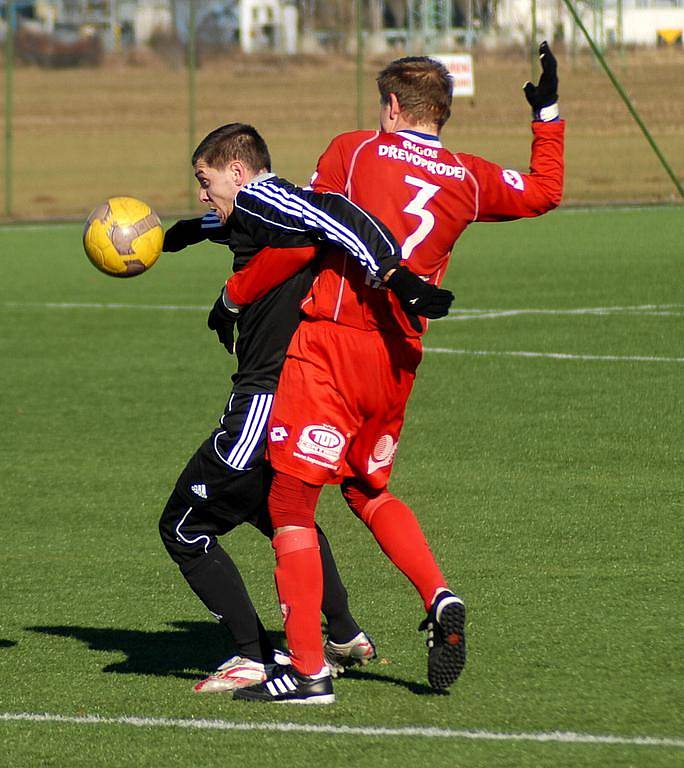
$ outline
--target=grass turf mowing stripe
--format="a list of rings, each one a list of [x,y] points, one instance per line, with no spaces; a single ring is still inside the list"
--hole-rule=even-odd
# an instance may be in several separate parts
[[[609,362],[684,363],[684,358],[650,356],[590,355],[550,352],[541,352],[506,350],[473,350],[438,347],[424,347],[425,353],[449,354],[469,356],[496,356],[526,358],[537,358],[574,361]],[[119,310],[123,309],[173,311],[207,311],[209,306],[130,304],[121,303],[71,302],[3,302],[0,306],[7,308],[33,308],[37,307],[52,309],[102,309]],[[474,319],[503,317],[520,314],[603,314],[609,312],[628,312],[636,310],[655,309],[659,305],[642,305],[634,307],[624,307],[566,310],[466,310],[477,314],[455,317],[449,317],[444,319]],[[663,308],[681,306],[683,305],[663,305]]]
[[[105,717],[94,715],[72,716],[48,713],[0,713],[0,722],[16,722],[20,721],[62,723],[82,725],[126,725],[136,727],[171,727],[204,730],[291,732],[347,736],[444,738],[494,741],[518,741],[653,747],[666,747],[684,749],[684,738],[641,736],[625,736],[556,731],[550,732],[509,733],[482,730],[465,730],[412,726],[396,728],[378,727],[365,727],[324,724],[320,725],[310,724],[267,722],[241,722],[220,720],[144,717],[131,716]]]
[[[612,202],[604,203],[600,202],[595,204],[581,204],[565,203],[552,212],[554,217],[567,215],[572,216],[578,216],[608,213],[628,214],[641,213],[654,213],[676,211],[682,207],[680,203],[662,202],[646,203]],[[61,229],[81,227],[84,221],[82,217],[76,214],[52,219],[26,219],[18,221],[9,221],[0,223],[0,234],[4,232],[28,232],[43,231],[49,229]],[[194,212],[185,211],[180,213],[166,212],[162,218],[171,221],[175,218],[186,218]]]
[[[670,304],[660,305],[648,304],[644,305],[566,309],[474,309],[452,310],[446,320],[492,319],[523,315],[587,315],[628,314],[681,315],[668,310],[684,307],[680,304]],[[538,352],[514,350],[472,350],[441,347],[424,347],[425,353],[448,354],[468,356],[495,356],[597,362],[684,363],[684,358],[675,357],[571,354],[556,352]],[[199,305],[167,305],[123,303],[75,302],[3,302],[0,306],[10,309],[33,308],[58,309],[150,310],[167,311],[207,311],[210,307]]]

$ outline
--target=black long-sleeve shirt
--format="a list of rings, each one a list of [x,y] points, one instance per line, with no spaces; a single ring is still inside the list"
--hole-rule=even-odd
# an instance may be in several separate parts
[[[233,271],[239,271],[258,251],[267,246],[278,248],[296,248],[326,242],[341,246],[357,259],[362,267],[380,278],[401,261],[401,248],[387,228],[378,220],[339,194],[318,193],[295,186],[286,180],[272,175],[263,175],[254,180],[238,193],[233,210],[224,226],[215,214],[207,214],[202,221],[202,229],[212,241],[226,243],[234,254]],[[238,368],[232,379],[234,390],[247,393],[275,391],[287,348],[300,320],[299,308],[313,281],[313,270],[309,266],[271,291],[260,300],[242,310],[238,320],[238,339],[236,345]]]

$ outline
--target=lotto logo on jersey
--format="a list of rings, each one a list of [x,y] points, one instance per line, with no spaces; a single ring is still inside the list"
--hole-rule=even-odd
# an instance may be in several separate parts
[[[309,425],[303,429],[297,443],[298,449],[303,453],[312,456],[329,463],[334,464],[339,461],[347,439],[337,430],[329,425]]]
[[[524,182],[520,173],[514,170],[508,169],[502,170],[502,175],[505,183],[509,185],[515,189],[520,191],[524,190]]]

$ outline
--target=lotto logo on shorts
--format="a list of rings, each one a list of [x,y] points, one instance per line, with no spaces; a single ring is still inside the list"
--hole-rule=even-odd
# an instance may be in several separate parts
[[[288,424],[282,421],[274,420],[271,424],[269,432],[269,439],[271,444],[280,444],[285,443],[288,439],[293,428]]]
[[[328,425],[309,425],[303,429],[296,445],[301,452],[310,456],[314,456],[327,463],[334,464],[339,461],[346,441],[343,435],[336,429]]]
[[[387,434],[380,437],[373,448],[372,454],[368,460],[368,473],[370,474],[381,468],[389,465],[393,462],[398,446],[398,442],[395,442],[391,435]]]
[[[283,426],[274,426],[270,431],[270,438],[272,442],[281,442],[286,441],[289,435],[287,429]]]

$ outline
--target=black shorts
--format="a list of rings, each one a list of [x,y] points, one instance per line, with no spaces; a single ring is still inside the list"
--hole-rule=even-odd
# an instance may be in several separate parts
[[[255,525],[266,535],[273,536],[266,503],[271,479],[271,470],[264,457],[266,445],[266,431],[273,398],[273,393],[244,394],[232,393],[218,427],[202,444],[188,462],[178,479],[160,520],[161,536],[172,557],[178,562],[186,561],[207,551],[216,544],[216,536],[222,535],[245,522]]]

